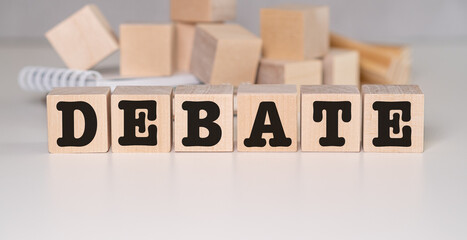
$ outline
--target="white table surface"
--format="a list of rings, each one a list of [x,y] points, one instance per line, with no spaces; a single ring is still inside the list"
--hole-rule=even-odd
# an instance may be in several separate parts
[[[425,152],[420,154],[322,153],[204,153],[52,155],[47,152],[45,95],[20,91],[16,83],[17,74],[24,65],[63,66],[60,60],[46,43],[2,42],[0,46],[0,235],[1,239],[332,239],[467,239],[467,156],[466,133],[467,42],[425,43],[414,46],[413,82],[420,85],[425,95]],[[119,59],[117,54],[99,67],[105,70]]]

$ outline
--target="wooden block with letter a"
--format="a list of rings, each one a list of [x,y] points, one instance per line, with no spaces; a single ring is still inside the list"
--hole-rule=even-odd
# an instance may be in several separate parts
[[[297,85],[280,85],[276,84],[260,85],[254,85],[244,84],[239,86],[237,96],[237,147],[238,151],[259,151],[263,152],[272,151],[297,151],[298,146],[297,142],[298,126],[297,117],[298,113],[297,104],[298,100]]]
[[[118,50],[118,41],[109,24],[96,5],[87,5],[54,27],[45,34],[48,40],[68,67],[72,69],[86,70],[90,69],[112,53]]]
[[[323,86],[301,86],[301,147],[302,151],[335,152],[359,152],[361,148],[361,127],[362,123],[361,114],[361,96],[357,86]]]
[[[191,72],[205,83],[214,84],[223,84],[228,83],[237,86],[243,82],[250,83],[255,82],[261,51],[262,40],[237,24],[201,24],[197,26],[196,31],[191,64]]]
[[[176,88],[174,99],[174,112],[175,116],[174,129],[174,143],[175,151],[180,152],[222,152],[233,151],[233,89],[232,85],[194,85],[190,86],[180,86]]]
[[[148,86],[142,87],[130,86],[128,87],[117,87],[111,97],[112,152],[120,153],[137,152],[144,152],[148,153],[157,152],[170,152],[172,143],[172,87],[156,86]]]
[[[307,60],[322,57],[327,53],[330,44],[329,39],[329,7],[325,6],[295,5],[284,5],[279,7],[261,9],[260,18],[261,24],[261,37],[263,40],[263,54],[265,58],[291,60]]]
[[[331,85],[351,85],[360,86],[360,76],[359,55],[358,51],[345,49],[332,48],[324,58],[324,84]]]
[[[197,24],[177,22],[179,23],[175,23],[175,33],[176,45],[175,49],[176,55],[176,71],[181,72],[190,72],[191,59],[194,41],[196,25]]]
[[[317,59],[313,60],[297,61],[276,60],[266,59],[262,59],[260,64],[257,82],[259,84],[284,84],[307,85],[322,85],[322,72],[323,70],[322,61]]]
[[[110,119],[110,88],[104,87],[70,87],[68,88],[54,88],[47,96],[48,143],[49,153],[91,153],[108,152],[110,144],[110,127],[109,123]]]
[[[121,53],[120,62],[120,72],[121,76],[136,77],[163,76],[167,76],[172,75],[175,61],[174,54],[174,30],[172,24],[164,24],[160,25],[156,24],[124,24],[120,26]]]
[[[424,146],[424,95],[419,86],[413,85],[362,85],[364,122],[363,123],[363,147],[365,152],[410,152],[419,153],[423,152]]]
[[[236,0],[171,0],[171,18],[173,21],[192,22],[218,22],[231,20],[235,19],[236,15]]]

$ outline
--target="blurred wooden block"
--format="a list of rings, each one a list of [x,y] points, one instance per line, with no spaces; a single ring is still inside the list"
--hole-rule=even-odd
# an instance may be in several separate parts
[[[362,123],[361,110],[361,96],[357,86],[321,86],[301,86],[301,147],[302,151],[335,152],[360,152],[361,146],[361,127]]]
[[[197,26],[196,31],[191,64],[191,72],[205,83],[214,84],[221,84],[228,83],[237,86],[242,83],[253,83],[255,82],[261,51],[261,39],[240,26],[235,24],[201,24]]]
[[[331,85],[355,85],[359,87],[360,83],[359,53],[354,50],[340,49],[336,48],[332,48],[326,55],[324,59],[324,84]]]
[[[110,141],[110,118],[109,114],[110,110],[110,88],[104,87],[72,87],[68,88],[56,88],[47,95],[48,144],[49,153],[100,153],[109,151]]]
[[[233,87],[230,85],[194,85],[190,86],[180,86],[176,88],[174,100],[174,112],[175,116],[174,131],[174,141],[175,151],[180,152],[222,152],[233,151]]]
[[[120,62],[120,72],[121,76],[136,77],[163,76],[173,75],[173,66],[175,61],[174,54],[174,30],[171,24],[162,25],[154,24],[124,24],[120,26],[121,51]]]
[[[363,124],[363,147],[365,152],[412,152],[419,153],[423,152],[424,146],[424,94],[418,86],[414,85],[362,85],[364,121]]]
[[[298,112],[297,105],[298,99],[297,86],[293,85],[254,85],[244,84],[239,86],[237,96],[237,145],[238,151],[258,151],[265,152],[269,151],[273,152],[280,151],[297,151],[297,136],[298,126],[297,118]]]
[[[130,87],[117,87],[111,97],[112,152],[118,153],[141,152],[147,153],[164,152],[170,152],[172,143],[172,87],[154,86],[137,87],[132,86]]]
[[[118,41],[109,24],[96,5],[87,5],[54,27],[45,34],[46,37],[68,67],[72,69],[87,70],[93,67],[118,49]]]
[[[231,20],[235,19],[236,15],[236,0],[171,0],[171,18],[173,21],[194,22],[218,22]]]
[[[329,7],[325,6],[295,5],[286,5],[273,8],[261,9],[260,17],[261,23],[261,37],[263,41],[263,54],[265,58],[284,60],[308,60],[324,56],[328,52],[329,46]]]
[[[321,85],[323,80],[323,65],[321,60],[290,61],[280,60],[262,59],[260,63],[257,84],[284,84],[307,85]]]
[[[189,72],[190,70],[191,60],[194,41],[195,35],[196,24],[177,22],[179,23],[175,23],[176,55],[176,70],[179,72]]]

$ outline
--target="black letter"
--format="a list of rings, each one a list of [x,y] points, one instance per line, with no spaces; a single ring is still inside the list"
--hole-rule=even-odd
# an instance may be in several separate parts
[[[244,140],[244,145],[248,147],[262,147],[266,146],[266,140],[262,138],[263,133],[272,133],[274,137],[269,140],[270,146],[275,147],[286,147],[291,146],[292,142],[290,138],[286,138],[276,106],[274,102],[261,102],[259,106],[258,110],[250,137]],[[266,113],[269,117],[270,125],[265,125]]]
[[[63,147],[82,147],[87,145],[92,142],[96,134],[97,130],[97,119],[96,114],[94,110],[91,105],[85,102],[57,102],[57,110],[62,111],[62,138],[57,139],[58,146]],[[81,111],[84,117],[84,126],[85,124],[83,135],[79,138],[75,138],[74,127],[74,114],[75,110]]]
[[[222,135],[222,131],[219,125],[213,122],[218,119],[220,115],[220,111],[219,107],[216,103],[209,101],[195,102],[187,101],[182,104],[182,108],[187,111],[188,116],[187,123],[188,121],[187,132],[188,136],[182,139],[182,144],[189,147],[192,146],[203,146],[207,147],[216,145],[221,139]],[[206,128],[209,132],[208,136],[204,138],[200,138],[200,128],[202,127]],[[207,115],[204,119],[200,119],[200,110],[206,110]]]
[[[345,145],[345,139],[338,136],[338,111],[341,110],[342,112],[342,120],[345,122],[349,122],[351,119],[351,104],[349,101],[335,102],[327,102],[317,101],[313,103],[314,112],[313,115],[313,119],[315,122],[319,122],[323,120],[323,110],[326,110],[326,137],[320,138],[319,142],[321,146],[335,146],[340,147]]]
[[[134,145],[147,146],[157,146],[157,127],[154,125],[149,125],[147,130],[149,135],[146,137],[136,137],[135,127],[138,127],[140,133],[144,133],[146,131],[145,120],[145,113],[140,111],[138,119],[135,115],[137,109],[143,109],[147,110],[147,119],[151,121],[156,120],[156,109],[157,105],[156,101],[120,101],[118,105],[119,109],[124,110],[124,135],[118,139],[119,144],[123,146],[130,146]]]
[[[411,128],[408,126],[404,126],[402,129],[402,138],[390,138],[390,128],[393,128],[393,133],[397,135],[400,131],[400,113],[394,113],[392,121],[390,118],[390,110],[402,110],[402,121],[407,122],[411,120],[411,102],[376,102],[372,105],[374,110],[378,111],[378,137],[373,139],[374,146],[379,147],[392,146],[407,147],[411,147]]]

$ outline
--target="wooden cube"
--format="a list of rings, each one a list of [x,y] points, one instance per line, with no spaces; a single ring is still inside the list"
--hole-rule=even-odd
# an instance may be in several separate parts
[[[261,51],[262,40],[239,25],[231,24],[226,25],[222,24],[202,24],[197,26],[191,64],[191,72],[203,82],[213,84],[223,84],[228,83],[237,86],[242,83],[253,83],[255,82]]]
[[[190,72],[191,58],[192,54],[195,35],[196,24],[188,23],[183,23],[179,22],[175,24],[175,28],[176,50],[175,48],[176,56],[176,70],[179,72]]]
[[[48,142],[49,153],[91,153],[108,152],[110,144],[110,115],[110,88],[104,87],[72,87],[68,88],[56,88],[47,95]]]
[[[357,86],[323,86],[301,86],[301,147],[302,151],[335,152],[359,152],[361,148],[361,127],[362,123],[361,110],[361,96]]]
[[[261,33],[261,37],[263,41],[263,54],[265,58],[289,60],[308,60],[323,56],[327,53],[330,44],[329,39],[329,7],[325,6],[295,5],[284,5],[279,7],[261,9],[260,17]]]
[[[231,20],[235,19],[236,13],[236,0],[171,0],[171,18],[173,21],[194,22],[218,22]]]
[[[324,84],[331,85],[360,85],[360,76],[359,59],[359,55],[358,51],[352,50],[342,49],[336,48],[332,48],[326,55],[324,59]]]
[[[260,64],[257,82],[259,84],[284,84],[307,85],[322,85],[322,72],[323,70],[322,61],[317,59],[313,60],[298,61],[276,60],[266,59],[262,59]]]
[[[273,152],[280,151],[297,151],[297,131],[298,99],[297,86],[293,85],[278,85],[274,84],[264,85],[253,85],[245,84],[238,87],[237,100],[237,147],[238,151],[253,151],[264,152],[269,151]]]
[[[193,85],[189,86],[180,86],[176,88],[174,99],[174,112],[175,116],[174,129],[174,141],[175,151],[180,152],[222,152],[233,151],[233,87],[230,85]]]
[[[117,87],[111,96],[112,152],[118,153],[139,152],[149,153],[160,152],[170,152],[172,143],[172,87],[154,86],[148,86],[142,87],[131,86],[127,87]]]
[[[118,50],[118,41],[109,24],[96,5],[87,5],[50,30],[45,34],[47,39],[68,67],[72,69],[87,70],[93,67],[109,55]]]
[[[120,26],[121,51],[120,62],[120,73],[122,76],[133,77],[166,76],[172,75],[175,60],[174,55],[174,30],[172,24],[165,24],[161,25],[155,24],[124,24]]]
[[[423,152],[424,146],[424,94],[418,86],[414,85],[362,85],[363,101],[363,111],[364,115],[363,128],[363,147],[365,152],[408,152],[419,153]]]

